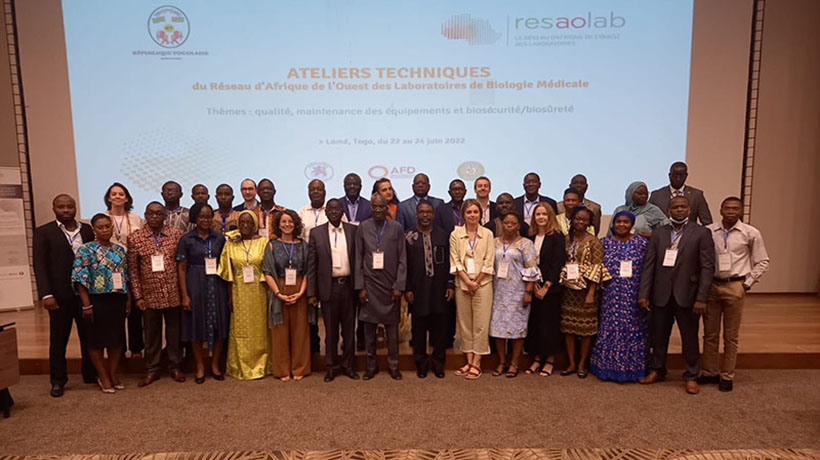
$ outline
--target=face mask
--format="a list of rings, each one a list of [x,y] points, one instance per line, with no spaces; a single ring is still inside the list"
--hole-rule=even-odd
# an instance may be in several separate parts
[[[677,220],[673,218],[670,215],[670,218],[669,218],[672,223],[678,225],[684,225],[688,223],[689,217],[687,216],[686,218],[679,220]]]

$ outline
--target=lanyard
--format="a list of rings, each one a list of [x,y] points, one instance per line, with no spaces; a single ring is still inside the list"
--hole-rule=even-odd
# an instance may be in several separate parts
[[[673,248],[677,248],[677,244],[679,239],[681,238],[684,231],[683,227],[679,232],[676,232],[673,227],[672,233],[673,233],[672,237],[671,246]]]
[[[339,231],[341,230],[340,227],[331,227],[332,231],[332,232],[334,235],[334,248],[338,247],[337,246],[338,236]]]
[[[252,246],[253,236],[251,239],[251,243],[248,247],[245,246],[245,242],[244,238],[242,241],[242,245],[244,250],[246,254],[246,265],[250,265],[249,258],[249,254],[252,248]]]
[[[730,231],[731,230],[722,229],[723,231],[724,249],[727,250],[728,248],[728,239]]]
[[[207,247],[207,257],[210,258],[211,256],[211,241],[209,237],[207,240],[207,246],[205,241],[203,241],[203,245]]]
[[[570,249],[570,254],[569,254],[573,262],[574,260],[575,262],[575,254],[576,250],[580,243],[581,242],[576,241],[572,243]]]
[[[160,252],[161,240],[161,232],[154,234],[155,240],[155,244],[158,252]]]
[[[63,231],[73,249],[74,243],[74,242],[81,233],[79,224],[73,236],[64,228],[66,227],[61,227],[62,232]]]
[[[476,236],[474,239],[470,240],[469,237],[469,233],[468,236],[468,244],[471,251],[474,251],[475,245],[476,245],[478,232],[476,232]]]
[[[281,242],[289,259],[288,264],[289,267],[292,267],[292,263],[294,251],[294,244],[292,241],[290,244],[290,250],[288,250],[288,246],[283,242]]]
[[[502,259],[505,259],[506,257],[506,253],[508,249],[509,246],[505,243],[503,237],[501,238],[503,251],[502,252]],[[514,242],[513,240],[513,243],[510,243],[510,247]]]
[[[356,221],[358,205],[358,199],[355,204],[348,199],[350,198],[345,197],[346,202],[347,200],[349,213],[348,217],[350,221]]]
[[[124,224],[124,222],[127,217],[128,216],[123,216],[119,223],[114,216],[111,216],[113,221],[114,221],[115,227],[117,234],[118,238],[121,236],[122,232],[122,228]]]
[[[380,250],[380,242],[384,232],[386,225],[387,220],[385,220],[379,232],[375,232],[375,228],[374,226],[374,231],[376,234],[377,249]]]
[[[227,219],[229,216],[228,217],[224,216],[220,213],[221,223],[222,228],[222,232],[224,233],[226,225]]]
[[[452,209],[456,225],[460,226],[464,224],[463,219],[459,212],[457,211],[455,207],[452,208]]]
[[[538,203],[538,201],[534,202],[531,202],[525,201],[524,205],[525,207],[525,218],[527,214],[528,215],[531,215],[533,209]]]

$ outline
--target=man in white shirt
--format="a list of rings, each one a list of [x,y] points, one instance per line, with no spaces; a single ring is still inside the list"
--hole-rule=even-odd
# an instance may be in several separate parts
[[[757,229],[740,221],[742,213],[742,201],[736,197],[729,197],[722,202],[720,212],[722,220],[707,226],[713,237],[717,262],[711,292],[703,318],[704,328],[701,384],[718,383],[720,391],[727,392],[733,390],[733,381],[738,345],[739,331],[746,292],[753,286],[768,269],[769,260],[761,234]],[[719,365],[719,344],[721,320],[723,324],[724,351],[722,360]]]
[[[301,238],[309,244],[310,230],[318,226],[329,222],[326,215],[325,200],[326,194],[325,185],[320,179],[314,179],[308,183],[308,195],[311,202],[298,210],[297,213],[301,219],[303,228]]]
[[[496,217],[497,217],[496,204],[490,200],[491,184],[490,179],[484,176],[481,176],[474,181],[474,190],[476,198],[480,205],[482,210],[482,215],[480,221],[480,225],[485,225]]]
[[[307,277],[307,293],[309,305],[317,306],[321,300],[322,305],[321,309],[325,327],[325,339],[326,349],[325,356],[327,372],[324,380],[329,383],[338,375],[343,374],[354,380],[359,378],[355,371],[355,311],[352,270],[354,257],[356,226],[342,221],[343,212],[341,201],[337,199],[330,199],[326,205],[327,223],[313,228],[308,246]],[[342,355],[337,354],[341,327]]]

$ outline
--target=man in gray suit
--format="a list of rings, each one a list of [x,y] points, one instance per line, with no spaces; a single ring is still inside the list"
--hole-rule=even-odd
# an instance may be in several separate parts
[[[669,173],[669,178],[670,182],[669,186],[665,186],[651,192],[649,202],[659,207],[664,213],[668,214],[671,199],[677,196],[683,196],[687,198],[690,204],[690,217],[693,221],[698,220],[702,226],[710,225],[713,221],[712,216],[702,190],[684,184],[688,176],[687,164],[681,162],[676,162],[671,165]]]
[[[435,210],[445,202],[442,199],[428,195],[430,188],[430,184],[429,177],[423,173],[419,173],[414,176],[412,187],[414,195],[398,204],[395,221],[402,225],[404,231],[415,229],[417,225],[416,208],[420,201],[425,200],[432,204]]]
[[[690,220],[690,206],[687,197],[679,196],[671,200],[669,208],[670,224],[656,229],[652,232],[644,260],[638,298],[639,307],[646,309],[653,308],[650,317],[650,332],[652,351],[650,361],[650,373],[639,382],[647,385],[663,380],[666,374],[666,361],[668,345],[673,323],[677,321],[682,341],[683,360],[685,365],[684,379],[686,391],[691,394],[697,394],[699,390],[696,380],[700,373],[699,334],[700,315],[705,311],[714,274],[715,257],[714,244],[709,230]]]

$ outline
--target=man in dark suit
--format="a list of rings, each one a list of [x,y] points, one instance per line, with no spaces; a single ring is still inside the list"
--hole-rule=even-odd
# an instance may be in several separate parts
[[[434,210],[444,203],[442,199],[434,197],[428,195],[430,188],[429,177],[423,173],[419,173],[414,177],[413,184],[413,196],[399,203],[396,214],[396,222],[402,225],[404,231],[410,230],[415,228],[417,223],[416,218],[416,208],[419,202],[423,200],[430,202],[433,206]]]
[[[524,195],[518,197],[514,199],[515,209],[518,214],[523,220],[523,222],[529,224],[531,221],[532,213],[536,205],[540,202],[548,202],[555,212],[558,213],[556,201],[551,198],[539,194],[541,184],[539,175],[534,172],[530,172],[524,176],[523,186],[525,191]]]
[[[57,219],[35,229],[33,245],[34,269],[38,290],[44,308],[49,312],[50,332],[49,361],[50,365],[51,397],[61,397],[68,379],[66,365],[66,349],[72,327],[72,322],[76,322],[81,346],[83,382],[96,384],[97,374],[87,351],[88,337],[88,323],[83,319],[81,302],[70,280],[75,254],[81,245],[94,239],[91,227],[76,220],[76,201],[68,195],[60,194],[53,199],[53,211]]]
[[[358,226],[342,221],[342,202],[337,199],[332,199],[327,202],[325,212],[329,222],[311,229],[308,247],[307,274],[307,290],[308,302],[315,307],[320,301],[325,329],[326,367],[325,381],[330,383],[338,374],[343,374],[354,380],[360,378],[355,371],[355,311],[353,281],[353,270],[355,258],[355,237]],[[342,355],[340,360],[338,349],[340,326],[342,339]]]
[[[497,216],[492,220],[483,226],[493,232],[493,236],[500,236],[501,227],[501,219],[508,214],[514,212],[518,212],[515,208],[515,202],[511,194],[505,192],[498,195],[496,200],[497,210]],[[529,226],[526,222],[520,221],[519,232],[521,236],[527,238],[529,230]],[[523,219],[519,213],[519,220]],[[494,342],[495,341],[491,341],[491,347]]]
[[[688,176],[687,164],[680,162],[674,162],[670,167],[669,176],[670,184],[660,188],[651,192],[649,202],[659,207],[663,212],[668,214],[671,199],[677,196],[683,196],[687,198],[690,204],[690,217],[692,221],[699,220],[702,226],[707,226],[713,222],[712,216],[702,190],[684,184]]]
[[[665,379],[667,350],[673,323],[677,321],[682,341],[683,360],[685,365],[684,379],[686,391],[691,394],[697,394],[699,390],[696,380],[700,373],[699,337],[699,325],[700,315],[705,312],[715,268],[715,257],[714,244],[710,231],[690,220],[690,208],[688,200],[682,196],[672,198],[669,211],[671,224],[656,229],[652,232],[644,260],[638,299],[640,307],[647,309],[652,305],[650,320],[650,332],[652,351],[650,361],[650,373],[639,383],[650,384]]]
[[[345,196],[340,199],[343,211],[349,223],[357,224],[371,217],[370,205],[370,201],[360,196],[362,185],[361,177],[354,173],[350,173],[345,176],[343,183],[345,192]]]
[[[463,181],[459,179],[454,179],[449,185],[448,193],[452,200],[441,205],[434,211],[435,215],[433,222],[434,225],[446,231],[448,238],[450,233],[454,230],[455,226],[461,226],[465,224],[461,215],[461,208],[466,192],[466,187]]]
[[[460,226],[464,225],[464,220],[461,214],[461,209],[466,192],[466,186],[462,180],[455,179],[450,183],[448,193],[452,200],[440,206],[435,211],[435,216],[433,222],[433,226],[443,230],[448,240],[449,246],[449,236],[456,226]],[[456,329],[456,305],[452,298],[447,304],[447,324],[445,332],[446,342],[447,348],[452,348],[454,341]]]

